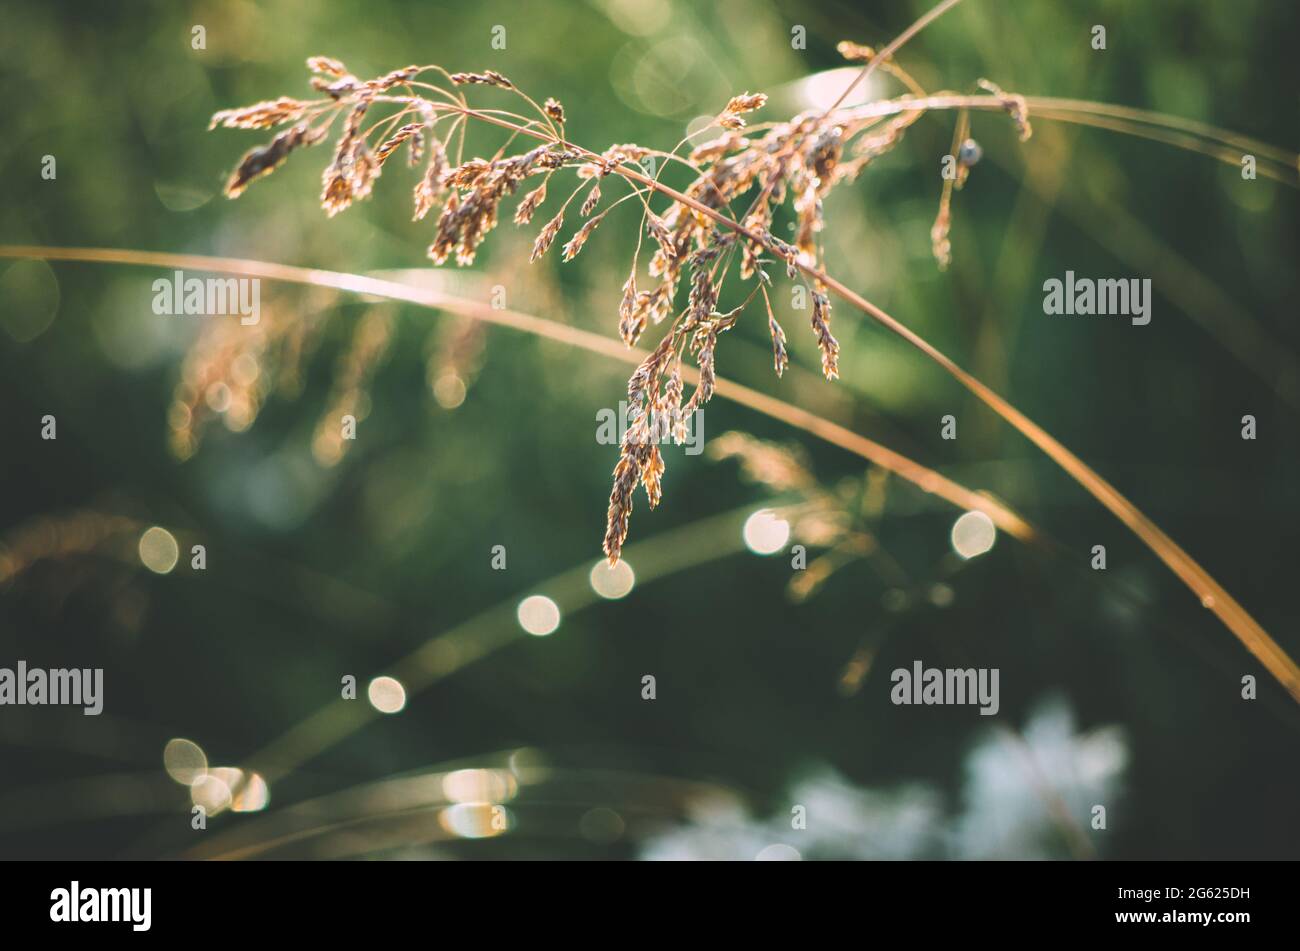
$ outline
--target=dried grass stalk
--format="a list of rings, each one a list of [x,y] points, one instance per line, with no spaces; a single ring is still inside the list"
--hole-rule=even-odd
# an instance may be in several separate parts
[[[409,67],[366,82],[349,75],[338,61],[312,58],[313,85],[329,98],[307,105],[297,121],[306,122],[303,138],[312,136],[342,110],[350,115],[327,175],[322,204],[330,214],[367,195],[381,167],[355,120],[373,104],[390,105],[427,123],[430,139],[437,122],[444,117],[499,126],[543,143],[529,152],[466,164],[417,191],[417,206],[443,202],[430,257],[439,264],[454,254],[459,265],[473,263],[479,245],[496,224],[499,202],[527,176],[572,167],[585,177],[604,178],[616,173],[633,186],[669,199],[666,210],[644,208],[644,224],[657,246],[647,269],[661,284],[649,297],[633,296],[632,317],[620,305],[620,336],[633,340],[639,302],[655,323],[672,313],[684,265],[690,264],[687,301],[670,325],[663,341],[688,348],[698,367],[698,386],[681,411],[685,417],[705,403],[714,390],[717,336],[730,325],[714,311],[733,260],[739,260],[743,280],[767,279],[763,254],[774,253],[792,277],[801,273],[816,284],[812,322],[825,377],[837,377],[839,345],[830,332],[829,293],[834,293],[924,353],[1036,444],[1132,528],[1213,607],[1241,638],[1277,672],[1276,647],[1203,571],[1108,484],[1039,427],[924,340],[824,271],[817,233],[825,227],[824,198],[839,183],[852,180],[870,160],[893,147],[910,124],[935,108],[1000,108],[1010,116],[1023,140],[1030,136],[1029,99],[984,81],[985,97],[928,96],[908,77],[909,95],[863,107],[839,108],[853,88],[880,65],[904,78],[890,60],[904,42],[958,1],[943,0],[870,60],[830,110],[804,113],[769,125],[751,139],[738,136],[743,114],[764,104],[761,95],[736,96],[718,118],[731,137],[698,155],[693,180],[680,191],[646,175],[636,161],[650,152],[635,145],[618,146],[599,154],[567,144],[551,128],[558,110],[537,107],[505,77],[492,71],[453,74],[452,85],[489,85],[516,93],[538,114],[537,121],[481,112],[459,104],[458,93],[436,101],[414,93],[420,75],[435,68]],[[616,559],[626,533],[632,487],[651,456],[626,438],[614,479],[605,544],[607,555]],[[794,245],[770,234],[775,211],[790,200],[799,223]],[[589,219],[564,246],[564,259],[574,258],[610,209]],[[536,261],[554,241],[563,222],[563,207],[539,233],[531,256]],[[783,369],[785,340],[769,313],[776,369]],[[659,395],[659,374],[672,371],[672,360],[664,359],[644,385],[652,400]],[[278,112],[252,107],[242,121],[261,122]],[[265,165],[273,169],[291,150],[281,145]],[[732,218],[729,207],[743,198],[749,201],[745,213]],[[1072,108],[1069,101],[1051,100],[1052,116]],[[1149,114],[1124,115],[1123,122],[1152,121]],[[1300,699],[1299,675],[1287,682]],[[400,85],[412,90],[409,96],[394,93]],[[217,116],[235,122],[234,111]],[[936,233],[946,240],[946,221]],[[849,46],[850,55],[868,55]]]

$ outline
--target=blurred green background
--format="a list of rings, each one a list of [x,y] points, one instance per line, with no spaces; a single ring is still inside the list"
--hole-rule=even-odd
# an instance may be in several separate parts
[[[776,380],[759,307],[719,346],[719,373],[828,417],[1008,503],[1063,546],[1045,553],[1001,536],[990,553],[962,563],[948,538],[958,511],[894,478],[871,477],[859,459],[721,398],[705,410],[706,445],[731,430],[794,446],[874,548],[834,556],[835,570],[810,592],[793,591],[790,555],[747,551],[740,529],[751,512],[792,501],[714,457],[667,449],[664,503],[652,514],[638,497],[627,556],[637,584],[617,601],[591,592],[616,450],[595,441],[596,413],[622,398],[628,366],[551,342],[406,305],[388,308],[391,337],[366,386],[358,440],[334,466],[311,451],[361,321],[384,327],[373,302],[263,281],[263,313],[313,328],[298,387],[276,389],[242,433],[211,422],[191,459],[171,451],[168,408],[202,321],[154,316],[150,284],[168,269],[0,260],[0,546],[47,551],[0,586],[0,665],[104,667],[106,712],[96,719],[69,708],[0,708],[0,856],[23,857],[213,854],[251,845],[254,855],[464,857],[925,857],[1298,858],[1299,710],[1223,626],[1099,504],[925,358],[838,304],[842,380],[824,384],[806,321],[786,315],[792,370]],[[936,270],[929,239],[954,115],[934,113],[826,204],[828,270],[938,346],[1080,455],[1195,556],[1293,656],[1300,654],[1296,620],[1298,414],[1296,190],[1195,153],[1041,118],[1023,145],[1004,115],[971,117],[985,156],[954,203],[952,269]],[[305,152],[233,203],[219,194],[226,173],[269,134],[206,130],[213,111],[307,91],[306,56],[333,55],[364,79],[412,63],[501,71],[534,97],[564,102],[570,139],[597,150],[622,141],[670,149],[692,123],[746,89],[772,96],[760,119],[781,119],[809,106],[807,77],[841,67],[838,40],[883,45],[925,10],[926,4],[663,1],[8,4],[0,40],[0,242],[144,249],[237,257],[425,281],[434,220],[409,221],[415,172],[390,162],[371,199],[327,220],[317,201],[325,148]],[[1280,2],[1015,3],[967,0],[908,45],[898,59],[928,88],[970,91],[982,76],[1018,93],[1092,99],[1159,110],[1296,147],[1298,7]],[[576,261],[525,264],[534,231],[502,220],[471,269],[442,268],[432,287],[482,300],[499,283],[512,308],[611,336],[638,220],[631,203],[611,215]],[[1151,277],[1156,294],[1151,325],[1044,317],[1041,283],[1068,270],[1094,277]],[[270,786],[266,809],[213,815],[205,832],[190,828],[191,791],[164,773],[164,744],[183,736],[244,784],[255,769]],[[915,661],[1001,669],[1001,711],[890,705],[889,670]],[[85,511],[166,527],[183,543],[180,565],[164,576],[140,566],[137,527],[82,550]],[[422,658],[429,685],[409,684],[401,713],[373,715],[365,685],[449,630]],[[546,638],[521,632],[515,605],[533,593],[555,599],[563,620]],[[473,129],[466,155],[492,155],[500,130]],[[1259,700],[1240,699],[1242,675],[1259,677]],[[206,546],[207,570],[190,569],[189,543]],[[942,415],[958,416],[959,439],[940,440]],[[1107,571],[1088,570],[1094,544],[1107,546]],[[1107,806],[1107,830],[1089,829],[1092,804]],[[1259,439],[1240,439],[1242,414],[1257,417]],[[359,700],[339,699],[344,675],[358,678]],[[39,439],[44,414],[58,418],[58,440]],[[333,823],[333,830],[283,842],[281,834]],[[1107,26],[1107,50],[1089,47],[1092,25]],[[807,830],[791,829],[793,806],[808,807]],[[56,156],[57,178],[41,179],[42,156]],[[507,569],[491,570],[492,546],[506,548]],[[877,75],[872,96],[903,91]]]

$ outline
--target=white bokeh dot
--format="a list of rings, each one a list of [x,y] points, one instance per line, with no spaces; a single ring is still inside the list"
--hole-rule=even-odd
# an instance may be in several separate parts
[[[528,633],[535,636],[545,636],[554,632],[559,626],[561,617],[558,605],[550,598],[540,595],[534,595],[526,598],[518,605],[517,616],[520,626]]]
[[[368,697],[371,704],[377,711],[387,714],[393,714],[401,711],[406,706],[406,692],[404,686],[395,678],[388,676],[381,676],[373,679],[370,683],[368,689]]]
[[[593,590],[600,596],[607,599],[618,599],[627,595],[633,588],[635,581],[634,572],[625,560],[621,560],[611,567],[604,559],[594,565],[590,574],[590,583]]]
[[[988,552],[993,546],[996,538],[996,528],[991,518],[985,513],[978,511],[969,511],[958,518],[952,527],[951,540],[953,548],[962,558],[969,559]]]
[[[784,548],[790,537],[790,523],[766,508],[753,513],[745,522],[742,532],[744,542],[749,549],[758,554],[768,555],[779,551]]]

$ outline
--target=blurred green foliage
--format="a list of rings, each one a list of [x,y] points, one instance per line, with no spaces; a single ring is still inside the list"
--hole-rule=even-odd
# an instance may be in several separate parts
[[[212,432],[186,463],[168,453],[166,410],[194,326],[149,313],[151,269],[0,261],[0,531],[79,508],[118,511],[203,538],[210,568],[161,576],[91,558],[45,562],[0,593],[0,662],[106,667],[109,714],[68,741],[69,711],[0,709],[0,855],[173,854],[193,845],[184,790],[164,782],[153,809],[96,812],[97,779],[127,773],[153,791],[167,738],[192,737],[219,763],[235,765],[336,698],[343,673],[366,680],[439,632],[596,562],[615,451],[594,441],[596,411],[618,404],[628,367],[507,330],[492,329],[463,406],[440,408],[425,382],[426,346],[445,316],[403,306],[356,447],[330,471],[312,463],[309,440],[364,302],[263,286],[268,307],[307,314],[324,306],[324,335],[296,400],[272,398],[247,433]],[[1098,504],[930,363],[842,305],[835,308],[842,381],[821,383],[813,339],[796,314],[785,322],[796,370],[777,382],[757,309],[719,347],[719,372],[838,420],[970,486],[994,492],[1065,545],[1065,555],[1026,549],[1009,539],[949,576],[952,508],[892,479],[876,538],[916,591],[945,578],[954,601],[889,611],[891,584],[870,559],[852,561],[803,603],[788,598],[789,560],[737,551],[638,585],[629,597],[567,614],[557,634],[508,645],[413,697],[403,713],[370,724],[272,786],[272,808],[392,774],[526,745],[562,765],[719,782],[780,816],[789,782],[824,763],[863,786],[932,782],[959,806],[963,754],[988,728],[973,709],[891,707],[887,671],[913,661],[999,667],[1007,723],[1053,692],[1067,697],[1083,726],[1123,726],[1132,758],[1099,851],[1108,857],[1297,857],[1297,710],[1212,615]],[[939,274],[928,243],[953,117],[936,113],[826,205],[828,269],[954,357],[1112,480],[1222,582],[1294,656],[1300,652],[1293,578],[1298,535],[1296,191],[1162,144],[1041,120],[1024,146],[1002,115],[972,117],[985,157],[954,204],[954,267]],[[0,242],[212,253],[347,271],[423,268],[434,222],[410,222],[411,171],[390,167],[370,200],[328,221],[317,204],[324,149],[304,153],[232,204],[219,195],[222,177],[263,134],[206,130],[214,110],[306,91],[305,57],[326,53],[366,78],[413,62],[502,71],[530,95],[564,102],[572,140],[596,149],[627,141],[669,149],[693,121],[745,89],[770,93],[769,119],[793,113],[803,77],[838,66],[837,40],[884,44],[925,9],[920,3],[647,0],[300,3],[9,3],[0,39]],[[898,57],[930,89],[970,90],[981,76],[1019,93],[1095,99],[1165,111],[1295,147],[1297,7],[1286,2],[1019,4],[966,0]],[[637,221],[631,202],[601,227],[576,262],[524,265],[533,232],[502,221],[473,270],[508,289],[510,307],[611,335]],[[652,514],[637,500],[632,543],[772,498],[738,478],[736,466],[668,450],[664,504]],[[1068,269],[1091,276],[1152,276],[1157,295],[1151,326],[1049,319],[1040,313],[1041,282]],[[823,486],[863,477],[861,460],[718,399],[706,409],[707,438],[733,428],[804,447]],[[636,842],[594,843],[574,830],[541,837],[519,834],[449,847],[465,856],[635,855]],[[836,689],[846,664],[866,644],[876,659],[856,694]],[[467,156],[495,151],[499,130],[473,130]],[[41,443],[37,421],[48,412],[60,421],[57,443]],[[1108,547],[1105,577],[1086,569],[1092,544]],[[1245,673],[1260,677],[1260,701],[1238,698]],[[956,414],[961,438],[941,441],[938,419]],[[586,797],[619,809],[619,793],[595,786]],[[1244,413],[1259,419],[1258,441],[1238,438]],[[1088,47],[1093,23],[1108,25],[1108,49]],[[507,546],[508,570],[489,570],[490,548]],[[658,677],[658,700],[639,699],[643,674]],[[1257,337],[1271,362],[1237,355]],[[56,181],[38,175],[45,154],[58,159]],[[191,49],[192,25],[206,26],[206,50]],[[807,49],[791,49],[792,26],[806,26]],[[507,26],[507,49],[489,46],[496,24]],[[1192,275],[1222,295],[1187,294]],[[654,558],[696,560],[666,544]]]

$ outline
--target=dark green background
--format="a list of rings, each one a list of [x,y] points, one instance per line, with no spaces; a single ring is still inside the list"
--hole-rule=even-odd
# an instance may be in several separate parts
[[[0,298],[6,322],[57,287],[57,317],[30,343],[0,332],[0,535],[37,516],[93,507],[196,533],[208,545],[209,570],[158,576],[99,557],[44,562],[0,593],[0,662],[105,667],[108,703],[103,725],[65,709],[0,709],[0,856],[174,855],[193,844],[185,792],[161,774],[162,744],[183,735],[232,766],[335,698],[342,673],[367,679],[431,636],[481,612],[545,588],[544,580],[597,557],[614,451],[593,441],[595,411],[620,399],[627,367],[506,330],[489,330],[482,371],[459,410],[440,410],[424,385],[423,345],[441,315],[404,307],[357,446],[328,477],[311,476],[307,443],[361,304],[341,296],[297,401],[272,400],[247,434],[211,432],[195,458],[181,465],[167,451],[165,413],[189,331],[149,335],[150,269],[55,263],[29,295]],[[1066,547],[1064,556],[1029,550],[1007,538],[953,577],[954,605],[892,614],[881,606],[886,586],[864,561],[845,566],[807,603],[787,599],[788,560],[737,553],[638,586],[630,597],[567,615],[555,636],[513,644],[445,680],[272,787],[272,808],[405,771],[535,747],[558,767],[709,781],[738,791],[758,815],[785,813],[788,783],[822,762],[863,786],[934,782],[959,811],[963,754],[988,725],[973,709],[891,707],[887,671],[917,658],[1001,668],[1002,720],[1018,724],[1048,694],[1065,695],[1083,727],[1122,725],[1132,757],[1098,852],[1114,858],[1296,857],[1300,849],[1298,710],[1223,626],[1099,504],[923,357],[838,304],[842,380],[832,387],[805,373],[773,378],[758,309],[719,348],[719,372],[837,419],[971,486],[993,491]],[[1295,656],[1297,559],[1296,190],[1161,144],[1040,120],[1024,146],[1001,115],[973,117],[986,156],[955,203],[953,269],[938,273],[928,242],[953,117],[933,114],[827,206],[827,268],[954,357],[1095,467],[1200,561]],[[8,3],[0,36],[0,242],[119,247],[228,255],[349,271],[423,267],[434,222],[410,223],[411,171],[390,167],[370,201],[328,221],[316,202],[325,149],[302,155],[233,204],[217,195],[223,176],[263,134],[205,130],[212,111],[306,90],[305,56],[335,55],[363,78],[415,62],[500,70],[533,95],[565,102],[571,138],[596,149],[624,141],[671,148],[687,123],[746,89],[774,94],[765,119],[789,115],[788,83],[838,64],[837,40],[884,44],[925,9],[918,3],[673,2],[638,36],[602,2],[375,3]],[[1024,94],[1074,96],[1162,110],[1296,147],[1298,7],[1288,2],[1015,3],[969,0],[910,44],[900,58],[929,88],[969,90],[981,75]],[[520,285],[531,234],[503,220],[474,267],[507,287],[512,307],[611,335],[636,226],[630,206],[604,224],[575,263],[537,263],[557,284],[545,300]],[[632,543],[771,497],[725,464],[668,450],[664,505],[651,515],[638,499]],[[1069,270],[1088,276],[1151,276],[1156,286],[1153,323],[1049,319],[1040,312],[1041,281]],[[953,509],[893,480],[879,541],[919,585],[943,570]],[[636,841],[594,844],[525,796],[510,836],[447,846],[442,854],[481,856],[634,856]],[[824,486],[862,476],[862,461],[721,399],[707,407],[707,435],[734,429],[804,445]],[[250,515],[250,474],[277,452],[308,462],[302,518],[274,528]],[[123,815],[98,815],[105,778],[123,776],[158,796]],[[864,640],[881,649],[861,692],[846,698],[835,687],[845,663]],[[785,323],[795,364],[816,371],[816,348],[796,316]],[[1262,334],[1270,364],[1241,361],[1232,350],[1246,332]],[[1213,282],[1248,320],[1192,289],[1188,274]],[[573,794],[619,808],[627,791],[611,785]],[[283,309],[307,308],[302,292],[263,284]],[[139,365],[126,368],[105,355],[105,336],[136,353]],[[1090,546],[1108,546],[1105,577],[1086,570]],[[957,414],[960,439],[940,441],[938,418]],[[1260,677],[1259,701],[1238,698],[1245,673]],[[658,676],[658,701],[638,699],[642,674]],[[59,418],[57,443],[38,439],[43,414]],[[470,155],[494,150],[500,137],[479,129]],[[508,547],[509,570],[488,570],[493,544]],[[1108,26],[1108,50],[1088,48],[1093,23]],[[144,606],[138,624],[121,623],[121,599]],[[1244,413],[1260,422],[1256,442],[1238,438]],[[191,24],[207,26],[207,51],[190,49]],[[789,49],[791,25],[807,26],[807,50]],[[489,48],[492,25],[508,27],[507,50]],[[58,158],[57,180],[39,178],[42,155]]]

